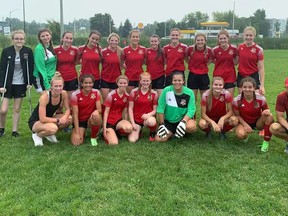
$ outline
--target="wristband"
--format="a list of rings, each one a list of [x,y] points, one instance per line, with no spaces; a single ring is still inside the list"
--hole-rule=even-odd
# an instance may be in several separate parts
[[[183,122],[186,126],[187,122],[185,119],[181,120],[181,122]]]
[[[57,120],[56,125],[59,125],[60,121],[58,117]]]

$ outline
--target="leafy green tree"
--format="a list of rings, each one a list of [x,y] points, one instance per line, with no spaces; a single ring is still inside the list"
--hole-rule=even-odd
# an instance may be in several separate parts
[[[49,28],[51,30],[52,34],[52,40],[54,44],[59,44],[60,42],[61,35],[59,34],[61,34],[60,31],[61,33],[60,28],[60,23],[54,20],[48,20],[47,23],[48,21],[47,28]]]
[[[250,17],[251,21],[251,25],[256,29],[258,35],[263,35],[265,37],[269,35],[269,31],[270,27],[269,21],[266,18],[266,13],[264,9],[258,9],[258,10],[254,12],[254,16]]]
[[[93,30],[97,30],[104,36],[108,36],[110,33],[111,32],[115,31],[114,23],[112,19],[110,14],[106,13],[105,14],[97,13],[99,14],[95,14],[93,18],[92,16],[90,19],[90,29]]]
[[[184,29],[183,27],[184,27],[183,23],[186,23],[186,27],[185,29],[198,29],[200,28],[200,24],[201,22],[205,22],[209,20],[209,18],[208,14],[203,13],[199,11],[197,11],[194,13],[192,12],[184,16],[184,18],[182,20],[182,25],[181,29]]]
[[[124,25],[122,25],[122,21],[119,28],[119,35],[122,37],[127,38],[129,34],[130,30],[131,32],[132,26],[132,25],[129,19],[126,19],[124,23]]]

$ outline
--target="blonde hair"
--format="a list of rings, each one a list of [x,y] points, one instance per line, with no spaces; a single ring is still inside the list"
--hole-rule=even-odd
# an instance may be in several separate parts
[[[129,32],[129,38],[133,37],[132,36],[132,32],[133,34],[134,32],[139,34],[139,39],[141,35],[139,30],[133,29]]]
[[[25,40],[26,34],[23,30],[15,30],[17,31],[13,31],[11,34],[11,38],[13,41],[15,34],[22,34],[24,37]]]
[[[128,84],[129,82],[129,80],[127,76],[123,74],[119,76],[118,76],[116,80],[116,82],[117,84],[120,79],[124,79],[127,80]]]
[[[256,29],[255,28],[251,26],[247,26],[247,28],[246,26],[243,32],[244,35],[246,31],[251,31],[254,35],[255,37],[256,35]]]
[[[213,79],[211,83],[210,91],[207,99],[207,103],[208,111],[211,111],[212,106],[213,90],[213,83],[217,80],[218,80],[222,81],[223,85],[223,89],[224,87],[224,83],[225,85],[223,78],[219,76],[215,76],[214,78],[213,76]]]
[[[172,31],[178,31],[180,36],[181,34],[180,29],[178,28],[172,28],[171,30],[170,28],[170,33],[171,35]]]
[[[218,36],[218,40],[220,36],[221,35],[223,34],[226,35],[228,39],[229,38],[229,34],[227,30],[223,29],[219,31]]]
[[[53,85],[53,81],[60,80],[63,82],[64,85],[64,79],[62,77],[60,72],[58,71],[57,70],[51,80],[51,87]]]

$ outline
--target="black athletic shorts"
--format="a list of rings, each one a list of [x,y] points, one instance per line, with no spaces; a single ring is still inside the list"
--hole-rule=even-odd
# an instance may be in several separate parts
[[[117,84],[115,82],[113,83],[107,82],[102,79],[101,82],[101,88],[116,89],[118,88]]]
[[[63,89],[67,91],[73,91],[77,89],[78,89],[78,80],[76,77],[76,79],[69,81],[65,81],[64,83],[64,87]]]
[[[22,98],[26,96],[26,92],[27,86],[24,84],[20,85],[14,85],[6,86],[6,92],[4,93],[4,97],[7,98],[11,99],[12,98]]]
[[[260,83],[259,73],[257,72],[254,73],[248,76],[254,79],[256,83],[256,89],[259,89],[261,84]],[[240,87],[241,80],[246,77],[241,76],[239,72],[238,74],[237,79],[237,87]]]
[[[204,74],[198,75],[200,74],[194,74],[193,72],[189,72],[187,83],[187,87],[191,89],[208,90],[210,87],[210,82],[208,74]]]
[[[165,76],[166,75],[162,75],[162,76],[153,80],[152,81],[152,88],[155,89],[162,89],[164,88]]]

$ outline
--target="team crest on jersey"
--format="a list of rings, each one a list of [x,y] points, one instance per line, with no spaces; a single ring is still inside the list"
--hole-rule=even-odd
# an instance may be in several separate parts
[[[125,96],[123,99],[124,104],[125,103],[127,102],[127,98]]]
[[[95,93],[92,93],[90,98],[93,99],[97,98],[96,97]]]
[[[75,55],[75,54],[74,50],[70,50],[70,53],[69,54],[73,56]]]
[[[117,101],[117,98],[114,98],[114,101]]]
[[[229,54],[232,55],[234,54],[234,51],[233,50],[229,50]]]
[[[84,99],[81,97],[80,96],[79,101],[82,101]]]
[[[251,51],[252,53],[256,53],[256,48],[252,48]]]
[[[149,101],[153,100],[152,99],[152,95],[149,94],[147,98],[148,98]]]
[[[179,52],[183,52],[183,50],[180,46],[177,51]]]
[[[223,53],[220,51],[219,50],[218,55],[221,55]]]
[[[95,48],[95,53],[99,54],[97,53],[99,53],[97,48],[96,50]]]
[[[185,99],[181,99],[180,104],[180,105],[185,106],[186,106],[187,102]]]
[[[138,53],[138,54],[142,55],[143,54],[143,50],[139,50]]]
[[[220,96],[219,101],[221,102],[225,101],[225,100],[224,96]]]

